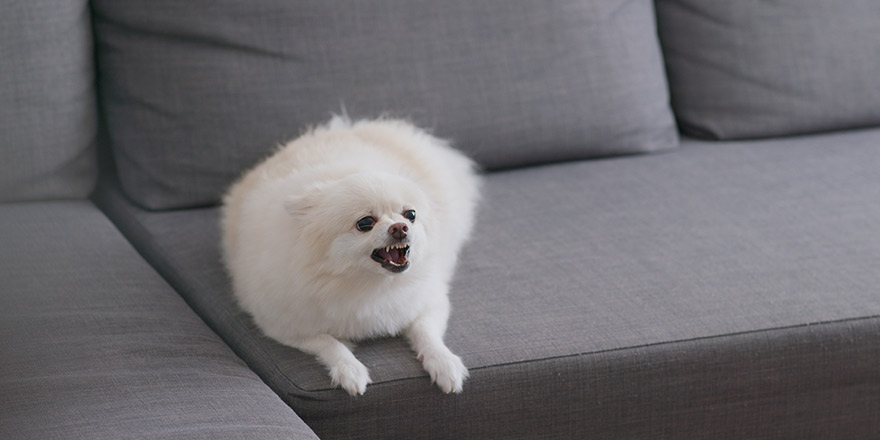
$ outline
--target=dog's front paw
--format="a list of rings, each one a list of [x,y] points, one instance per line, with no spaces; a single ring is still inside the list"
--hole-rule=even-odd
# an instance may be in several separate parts
[[[418,358],[423,362],[423,367],[429,374],[433,383],[435,383],[446,393],[460,393],[463,389],[463,383],[470,374],[459,357],[447,349],[441,351],[433,353],[421,353]]]
[[[331,379],[331,383],[334,387],[339,386],[352,396],[357,395],[364,395],[367,384],[371,383],[368,370],[364,365],[355,359],[350,361],[342,361],[331,367],[329,373]]]

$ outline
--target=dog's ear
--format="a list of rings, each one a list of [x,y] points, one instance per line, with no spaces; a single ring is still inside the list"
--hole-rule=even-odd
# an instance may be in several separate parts
[[[298,217],[305,215],[317,205],[317,201],[320,200],[320,192],[324,185],[317,184],[309,187],[298,194],[292,195],[288,197],[284,200],[284,209],[292,216]]]

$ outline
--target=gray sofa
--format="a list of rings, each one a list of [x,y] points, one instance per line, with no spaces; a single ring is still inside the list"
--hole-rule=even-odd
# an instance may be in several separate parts
[[[675,0],[427,1],[341,1],[1,0],[0,21],[0,439],[103,438],[299,438],[875,439],[880,437],[880,42],[880,4],[873,2]],[[430,382],[404,340],[387,338],[360,343],[355,352],[375,381],[356,399],[333,387],[315,359],[265,338],[234,302],[219,256],[218,201],[224,189],[241,172],[281,143],[343,108],[354,117],[405,116],[452,142],[486,168],[484,193],[473,238],[462,254],[451,295],[453,311],[445,341],[472,371],[463,394],[443,395]]]

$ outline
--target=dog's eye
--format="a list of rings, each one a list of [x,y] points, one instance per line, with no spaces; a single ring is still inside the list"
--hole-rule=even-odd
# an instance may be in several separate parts
[[[416,218],[416,212],[413,210],[408,210],[403,213],[403,216],[409,220],[410,222],[414,222]]]
[[[376,221],[373,217],[367,216],[362,218],[356,222],[356,228],[360,231],[365,232],[370,231],[373,227]]]

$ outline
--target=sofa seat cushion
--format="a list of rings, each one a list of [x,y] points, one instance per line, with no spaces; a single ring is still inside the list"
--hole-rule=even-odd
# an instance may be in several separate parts
[[[374,382],[363,397],[352,398],[330,384],[325,370],[309,356],[266,339],[235,305],[220,259],[217,208],[152,214],[133,207],[112,187],[104,188],[101,201],[119,225],[193,306],[322,437],[366,438],[401,437],[475,438],[493,433],[501,437],[658,438],[669,431],[704,438],[774,438],[773,432],[798,433],[790,438],[822,438],[834,430],[855,439],[880,422],[880,369],[880,271],[876,270],[880,255],[880,130],[762,142],[706,143],[687,139],[678,152],[556,165],[488,174],[474,236],[462,255],[451,293],[453,308],[446,341],[473,372],[461,395],[447,396],[436,390],[403,340],[388,338],[360,344],[354,353],[369,369]]]
[[[537,163],[663,150],[676,147],[678,138],[671,110],[651,0],[550,0],[530,2],[452,0],[436,1],[385,0],[375,2],[259,0],[247,2],[94,0],[102,104],[125,191],[136,203],[155,210],[216,204],[226,186],[244,170],[305,129],[345,110],[354,118],[376,117],[389,112],[396,117],[410,118],[464,150],[487,168],[513,167]]]
[[[236,439],[240,438],[317,439],[313,432],[229,349],[139,255],[101,212],[87,201],[73,202],[42,202],[0,205],[0,397],[0,439],[174,439]]]

